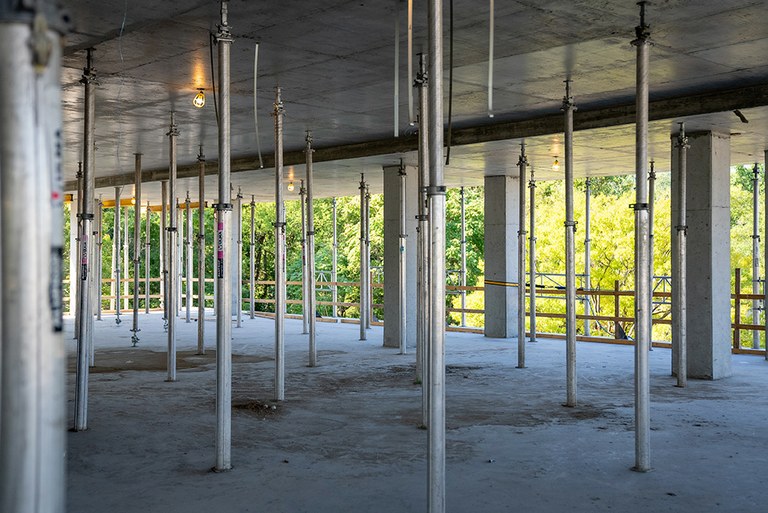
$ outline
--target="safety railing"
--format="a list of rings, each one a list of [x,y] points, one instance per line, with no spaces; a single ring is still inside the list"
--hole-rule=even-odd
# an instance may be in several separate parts
[[[626,344],[633,345],[634,317],[625,313],[633,311],[634,291],[621,289],[620,282],[616,279],[613,289],[577,289],[577,300],[580,305],[589,305],[589,311],[575,314],[582,329],[586,323],[590,323],[589,335],[577,334],[577,340]],[[765,337],[759,335],[765,332],[765,324],[759,319],[752,319],[752,313],[745,317],[744,312],[764,312],[765,294],[742,293],[740,268],[735,271],[734,289],[731,295],[732,307],[732,352],[747,354],[765,354]],[[668,276],[655,276],[652,296],[652,326],[671,326],[671,282]],[[560,299],[563,306],[549,311],[536,309],[537,319],[565,319],[565,288],[559,285],[556,275],[547,273],[537,282],[536,295],[537,300]],[[330,281],[330,273],[319,272],[316,277],[319,296],[331,296],[334,286],[340,297],[350,297],[349,289],[358,290],[356,295],[359,299],[360,282],[354,281]],[[383,303],[374,303],[374,298],[382,297],[384,284],[380,281],[383,275],[376,267],[371,270],[371,325],[383,325]],[[336,306],[340,313],[339,318],[331,318],[330,314],[321,315],[321,319],[336,322],[359,322],[359,318],[345,318],[346,309],[360,306],[359,301],[334,301],[320,297],[317,302],[318,308]],[[484,292],[484,286],[466,286],[446,284],[447,294]],[[132,307],[134,280],[124,280],[120,285],[128,284],[128,294],[124,293],[119,296],[124,312],[128,310],[125,305]],[[446,313],[484,316],[484,308],[472,308],[448,307]],[[461,326],[448,324],[446,328],[450,331],[465,331],[482,333],[483,326]],[[110,294],[102,294],[102,312],[107,313],[114,311],[108,307],[118,296]],[[274,304],[274,299],[269,298],[270,294],[262,294],[253,301],[258,304]],[[537,330],[537,335],[552,337],[565,337],[564,332],[548,332]],[[274,287],[274,280],[255,280],[255,286]],[[286,300],[287,305],[302,305],[301,295]],[[670,341],[654,340],[652,346],[657,347],[671,347]],[[248,294],[242,298],[243,310],[248,312],[250,300]],[[102,278],[102,290],[114,282],[114,278]],[[301,288],[301,281],[291,280],[286,285]],[[144,305],[146,296],[142,289],[140,296],[140,305]],[[150,300],[161,300],[161,294],[150,294]],[[69,296],[64,296],[65,312],[68,312]],[[243,280],[243,290],[247,292],[250,280]],[[752,333],[745,345],[744,331]],[[149,283],[159,283],[161,278],[150,278]],[[145,288],[147,284],[143,278],[138,283]],[[263,315],[274,315],[267,311],[259,311]],[[213,283],[214,279],[205,279],[206,284]],[[198,298],[197,294],[192,294],[193,302]],[[181,296],[184,301],[187,295],[183,292]],[[198,281],[193,280],[195,289]],[[152,310],[162,309],[153,306]]]

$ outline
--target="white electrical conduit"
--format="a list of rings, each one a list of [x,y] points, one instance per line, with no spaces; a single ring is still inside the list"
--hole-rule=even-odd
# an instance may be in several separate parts
[[[399,137],[399,58],[400,60],[399,49],[400,30],[399,21],[399,0],[395,0],[395,12],[394,16],[395,26],[395,31],[394,74],[394,100],[393,104],[394,112],[394,116],[393,129],[394,137]]]
[[[410,127],[415,125],[413,86],[413,43],[413,0],[408,0],[407,12],[408,20],[407,26],[408,34],[407,32],[408,70],[408,89],[409,123]]]
[[[494,0],[490,0],[489,37],[489,47],[488,70],[488,115],[490,118],[494,118],[493,107],[493,80],[494,58],[494,27],[495,23],[494,18],[494,13],[495,9],[494,4]]]
[[[253,97],[255,132],[257,149],[259,161],[259,167],[264,168],[260,142],[258,119],[257,98],[257,84],[258,64],[259,44],[256,42],[254,53],[254,88]]]

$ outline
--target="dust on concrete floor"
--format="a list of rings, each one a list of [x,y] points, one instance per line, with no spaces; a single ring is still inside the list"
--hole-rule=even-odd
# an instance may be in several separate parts
[[[286,402],[271,402],[274,372],[272,320],[247,318],[242,329],[233,329],[233,363],[232,472],[214,473],[215,379],[214,325],[207,323],[207,355],[196,356],[196,323],[178,322],[178,382],[165,383],[165,336],[158,314],[143,315],[140,347],[130,348],[130,332],[107,319],[95,325],[96,371],[90,377],[89,431],[68,434],[68,512],[112,512],[341,512],[352,511],[405,513],[426,511],[426,432],[421,425],[421,390],[415,382],[415,357],[381,347],[381,328],[374,328],[365,342],[358,341],[358,326],[318,324],[319,367],[307,368],[307,340],[298,321],[286,321]],[[451,512],[649,511],[695,512],[718,511],[761,512],[766,509],[759,490],[768,466],[762,449],[768,424],[768,405],[761,394],[768,383],[768,363],[755,356],[734,356],[734,377],[719,382],[691,381],[688,389],[678,389],[669,375],[669,350],[650,352],[652,376],[652,472],[642,475],[628,470],[634,464],[632,347],[583,343],[578,345],[579,407],[564,408],[564,342],[544,339],[528,346],[527,369],[516,369],[516,340],[489,339],[473,334],[448,334],[446,347],[447,425],[447,509]],[[70,417],[75,375],[69,372]]]

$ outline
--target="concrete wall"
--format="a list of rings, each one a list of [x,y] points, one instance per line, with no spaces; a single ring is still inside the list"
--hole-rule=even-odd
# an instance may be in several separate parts
[[[399,289],[401,285],[399,272],[401,195],[400,186],[400,166],[386,166],[384,170],[384,317],[384,329],[383,346],[399,348],[401,333],[406,337],[407,347],[415,347],[416,340],[417,261],[416,256],[418,200],[418,190],[417,167],[405,166],[406,180],[405,191],[406,259],[406,279],[403,285],[406,290],[406,326],[402,329],[399,322],[399,310],[400,300]]]
[[[508,176],[485,176],[484,248],[485,268],[485,335],[489,337],[505,338],[517,336],[517,315],[518,303],[516,286],[493,285],[488,282],[493,281],[509,284],[517,282],[517,233],[519,229],[518,201],[520,182],[519,178]]]
[[[686,264],[687,280],[687,367],[689,378],[720,379],[731,375],[730,260],[730,136],[708,132],[689,133],[689,146],[687,160],[687,260]],[[675,146],[676,135],[672,143],[672,251],[676,251],[677,246],[674,226],[678,215],[678,150]],[[678,355],[673,351],[673,367]]]

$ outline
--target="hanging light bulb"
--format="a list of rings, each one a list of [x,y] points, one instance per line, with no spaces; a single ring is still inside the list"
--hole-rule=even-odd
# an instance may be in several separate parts
[[[195,96],[193,100],[193,104],[196,108],[200,108],[204,107],[206,101],[205,97],[204,90],[201,88]]]
[[[557,157],[556,155],[553,163],[552,166],[553,171],[558,172],[560,169],[560,165]]]
[[[293,181],[289,181],[287,188],[287,189],[289,192],[293,192],[295,188],[294,183]]]

